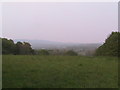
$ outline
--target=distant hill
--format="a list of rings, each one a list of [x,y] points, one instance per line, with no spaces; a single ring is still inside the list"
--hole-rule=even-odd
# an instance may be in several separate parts
[[[44,40],[35,40],[21,39],[15,39],[14,42],[22,41],[22,42],[26,41],[24,42],[29,42],[32,46],[33,49],[39,49],[43,48],[48,49],[78,49],[87,48],[85,49],[90,48],[97,48],[102,44],[98,43],[92,43],[88,44],[78,43],[67,43],[59,42]]]
[[[46,48],[44,49],[53,48],[60,48],[66,45],[66,43],[58,42],[51,41],[45,40],[35,40],[21,39],[16,39],[14,40],[15,42],[20,41],[25,42],[23,41],[29,42],[32,46],[32,48],[37,49]]]

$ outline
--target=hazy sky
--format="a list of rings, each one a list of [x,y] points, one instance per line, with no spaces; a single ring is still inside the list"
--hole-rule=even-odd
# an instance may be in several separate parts
[[[71,2],[67,2],[59,3],[51,2],[41,3],[43,2],[35,3],[31,2],[25,3],[26,2],[22,3],[3,3],[2,12],[2,36],[5,37],[13,39],[31,39],[56,41],[64,42],[68,42],[87,43],[96,43],[103,42],[112,31],[117,31],[118,29],[118,3],[113,2],[109,3],[105,2],[101,3],[99,1],[98,3],[92,2],[77,2],[75,3]]]

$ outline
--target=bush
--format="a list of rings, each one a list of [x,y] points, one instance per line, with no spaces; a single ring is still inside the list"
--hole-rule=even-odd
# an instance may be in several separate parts
[[[49,55],[49,52],[46,50],[39,50],[39,55]]]
[[[65,55],[75,56],[79,55],[77,53],[71,50],[70,50],[66,52]]]

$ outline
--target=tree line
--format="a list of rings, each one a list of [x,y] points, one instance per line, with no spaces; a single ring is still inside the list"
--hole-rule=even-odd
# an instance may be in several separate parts
[[[21,55],[34,54],[34,50],[32,49],[30,44],[27,42],[21,42],[13,43],[15,42],[11,39],[4,38],[0,38],[2,41],[2,54],[10,54],[19,55],[17,54]]]
[[[4,38],[0,38],[0,39],[2,42],[2,54],[6,54],[21,55],[53,55],[52,53],[53,52],[49,52],[49,50],[42,49],[40,50],[36,50],[32,49],[31,45],[29,44],[31,43],[25,42],[20,42],[20,41],[16,43],[13,43],[15,42],[11,39]],[[63,55],[67,55],[76,56],[77,54],[77,53],[71,50],[65,52],[62,52],[62,54],[59,53],[59,55]],[[54,55],[57,55],[58,55],[57,53],[55,54]]]
[[[2,54],[7,54],[22,55],[53,55],[49,50],[36,50],[32,49],[31,45],[29,44],[31,43],[25,42],[21,42],[13,43],[15,42],[11,39],[4,38],[0,38],[1,41],[2,39]],[[105,41],[105,43],[98,48],[97,49],[95,53],[95,56],[120,56],[120,32],[112,32],[109,36]],[[56,52],[54,55],[68,55],[74,56],[78,55],[77,53],[72,50],[67,50],[69,51],[59,52],[61,53]]]

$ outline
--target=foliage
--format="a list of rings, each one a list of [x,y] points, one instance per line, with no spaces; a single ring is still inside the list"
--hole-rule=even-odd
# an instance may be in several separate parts
[[[120,41],[120,32],[112,32],[109,37],[105,40],[105,43],[96,50],[96,55],[110,56],[120,56],[120,48],[118,47],[120,44],[119,39]]]
[[[17,42],[16,44],[12,41],[14,40],[9,39],[11,40],[5,39],[7,38],[2,38],[2,54],[16,54],[14,55],[19,54],[26,54],[24,55],[28,54],[32,54],[33,53],[33,49],[32,49],[30,44],[27,42],[22,42],[24,43],[20,42]]]
[[[11,40],[5,39],[7,38],[2,38],[2,54],[15,54],[16,46],[13,41],[14,40],[9,39]]]
[[[0,38],[0,56],[2,53],[2,38]]]
[[[65,55],[76,56],[77,56],[77,53],[72,50],[70,50],[66,52]]]
[[[42,49],[38,51],[38,54],[41,55],[49,55],[49,52],[47,51],[48,50]]]

